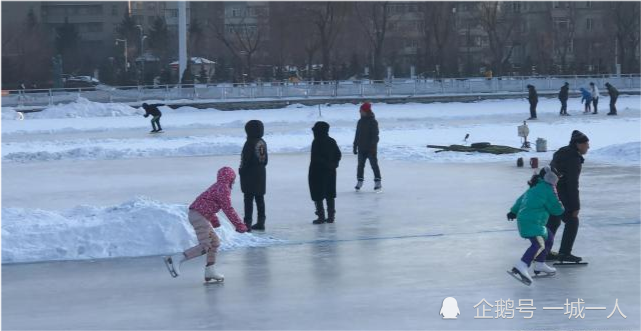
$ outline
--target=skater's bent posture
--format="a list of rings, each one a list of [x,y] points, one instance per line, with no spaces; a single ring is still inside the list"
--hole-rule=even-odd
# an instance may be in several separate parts
[[[584,103],[584,113],[591,113],[592,93],[584,88],[580,88],[580,93],[581,91],[582,97],[581,102]]]
[[[158,106],[164,106],[161,104],[154,104],[150,105],[146,103],[142,103],[142,107],[145,111],[145,115],[144,116],[146,119],[150,114],[152,117],[151,123],[152,125],[152,131],[149,132],[153,133],[162,131],[162,129],[160,125],[160,119],[162,115],[161,111],[158,108]]]
[[[553,244],[554,236],[553,231],[548,231],[546,224],[550,215],[563,215],[564,209],[556,193],[556,185],[559,178],[555,170],[549,166],[545,166],[538,175],[533,176],[528,183],[530,187],[526,192],[519,197],[507,215],[508,220],[513,221],[516,217],[519,232],[522,237],[530,240],[531,245],[512,270],[512,272],[521,274],[525,283],[532,283],[528,270],[534,260],[534,273],[544,272],[550,274],[557,272],[554,268],[545,264],[546,257]]]
[[[199,244],[182,252],[165,258],[165,262],[173,277],[177,277],[180,273],[180,265],[185,261],[202,255],[207,254],[207,258],[205,270],[205,281],[215,280],[222,281],[225,277],[215,271],[214,266],[220,241],[214,230],[216,228],[220,226],[219,220],[216,213],[222,210],[230,221],[235,227],[237,232],[243,233],[248,230],[235,211],[231,203],[231,192],[236,176],[232,168],[228,167],[222,167],[217,174],[217,181],[204,192],[199,195],[196,199],[189,207],[188,218],[196,233]]]

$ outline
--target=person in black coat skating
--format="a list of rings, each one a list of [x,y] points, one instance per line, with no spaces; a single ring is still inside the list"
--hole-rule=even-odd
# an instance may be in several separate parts
[[[266,192],[266,166],[268,162],[268,155],[266,142],[262,138],[264,134],[264,126],[262,122],[258,120],[251,120],[246,123],[245,128],[247,139],[242,150],[241,159],[239,170],[241,189],[244,195],[244,222],[248,230],[264,230],[266,218],[264,196]],[[253,205],[255,199],[257,210],[257,223],[252,227]]]
[[[160,119],[162,115],[161,111],[158,108],[159,106],[163,106],[163,104],[152,104],[150,105],[146,103],[142,103],[142,107],[145,111],[145,113],[144,117],[147,118],[150,114],[152,117],[151,123],[152,125],[152,129],[151,133],[154,133],[162,131],[162,129],[160,125]]]
[[[530,118],[527,120],[532,120],[537,119],[536,109],[538,102],[538,95],[534,86],[529,84],[527,85],[528,91],[528,100],[530,104]]]
[[[336,174],[336,169],[338,168],[342,155],[338,146],[335,140],[329,136],[329,124],[325,122],[320,121],[315,123],[313,129],[314,138],[311,149],[311,160],[309,168],[308,180],[311,197],[315,204],[317,219],[313,221],[314,224],[331,223],[335,222]],[[324,212],[323,200],[327,200],[327,219]]]
[[[375,190],[382,190],[380,169],[377,158],[377,145],[379,141],[379,130],[378,123],[372,110],[370,102],[366,102],[361,105],[359,112],[361,117],[358,121],[353,144],[353,154],[358,155],[357,176],[357,183],[354,189],[360,190],[363,184],[364,178],[364,168],[368,159],[374,173]]]
[[[557,189],[559,198],[563,204],[565,211],[561,217],[551,216],[548,221],[547,226],[555,236],[562,220],[565,226],[560,249],[558,254],[552,253],[548,255],[548,260],[557,260],[572,262],[580,262],[582,258],[571,254],[573,246],[578,232],[580,203],[579,192],[579,179],[584,159],[582,155],[586,154],[589,149],[589,140],[587,136],[578,130],[573,130],[569,145],[561,148],[553,154],[553,159],[550,165],[557,170],[561,175],[557,185]]]
[[[619,93],[617,89],[608,82],[605,85],[608,91],[610,98],[610,102],[609,104],[610,108],[610,112],[606,114],[608,115],[617,115],[616,102],[619,95]]]
[[[569,82],[564,82],[566,83],[562,86],[558,96],[561,103],[561,106],[560,115],[564,116],[568,116],[567,109],[567,102],[569,95]]]

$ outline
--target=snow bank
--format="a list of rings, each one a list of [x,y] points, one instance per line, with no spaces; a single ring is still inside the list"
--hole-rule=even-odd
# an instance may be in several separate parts
[[[93,102],[81,97],[74,102],[67,104],[61,104],[46,108],[39,112],[25,113],[25,119],[44,119],[67,118],[102,117],[115,117],[139,115],[144,114],[144,111],[121,103],[103,103]]]
[[[69,260],[160,255],[178,252],[198,244],[194,232],[187,219],[187,205],[165,204],[142,197],[135,199],[116,206],[104,207],[81,206],[65,211],[49,211],[37,209],[2,208],[2,263],[10,263],[52,260]],[[221,239],[221,250],[245,247],[256,247],[282,242],[276,239],[258,236],[248,233],[241,234],[236,232],[221,212],[221,226],[215,230]]]
[[[591,158],[603,163],[619,164],[626,165],[634,165],[641,166],[641,161],[640,157],[641,151],[641,142],[632,142],[628,143],[612,145],[595,150],[588,153]]]

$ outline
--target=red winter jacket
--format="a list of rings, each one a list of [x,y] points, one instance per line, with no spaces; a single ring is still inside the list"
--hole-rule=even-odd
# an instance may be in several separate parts
[[[247,228],[235,211],[231,203],[231,188],[236,176],[232,168],[228,167],[224,167],[218,170],[217,178],[217,182],[210,186],[205,192],[201,193],[189,207],[204,216],[212,225],[215,228],[219,227],[220,223],[216,213],[222,209],[226,216],[235,227],[237,232],[246,232]]]

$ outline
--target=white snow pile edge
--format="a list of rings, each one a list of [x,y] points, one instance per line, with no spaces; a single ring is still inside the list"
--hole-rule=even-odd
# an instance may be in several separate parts
[[[85,98],[80,97],[75,102],[66,104],[60,104],[46,108],[39,112],[25,113],[25,119],[42,119],[65,118],[92,117],[115,117],[139,115],[144,114],[142,110],[120,103],[108,103],[92,102]]]
[[[145,197],[138,197],[119,205],[104,207],[80,206],[64,211],[50,211],[38,209],[2,208],[2,263],[11,263],[58,260],[79,260],[103,258],[149,256],[180,252],[197,244],[195,234],[187,218],[187,206],[179,204],[164,204]],[[223,214],[219,213],[221,226],[215,230],[221,240],[220,250],[225,250],[244,247],[257,247],[282,242],[282,240],[257,236],[250,233],[237,233],[232,225]]]
[[[611,145],[589,152],[590,158],[597,159],[603,163],[620,164],[624,164],[628,165],[632,164],[641,165],[641,142],[630,142],[621,144]]]

